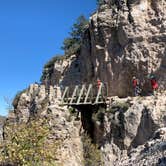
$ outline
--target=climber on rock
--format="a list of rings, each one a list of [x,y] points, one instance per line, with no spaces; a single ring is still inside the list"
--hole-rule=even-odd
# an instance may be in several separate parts
[[[155,76],[153,75],[150,76],[150,81],[153,94],[154,95],[155,95],[158,88],[158,84]]]
[[[136,96],[140,95],[141,91],[140,87],[139,86],[139,80],[134,76],[132,80],[132,83],[134,92],[134,96]]]
[[[101,85],[101,80],[99,79],[97,79],[97,87],[98,91]]]

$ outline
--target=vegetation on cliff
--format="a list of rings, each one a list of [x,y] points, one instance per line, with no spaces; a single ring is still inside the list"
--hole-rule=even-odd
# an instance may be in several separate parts
[[[41,82],[46,79],[49,78],[49,74],[53,72],[54,64],[55,62],[60,61],[72,55],[73,54],[78,54],[80,52],[82,39],[84,33],[88,25],[88,20],[82,15],[78,17],[76,21],[73,25],[71,29],[71,32],[69,32],[69,37],[65,38],[63,42],[62,50],[64,50],[65,54],[66,55],[57,55],[55,56],[44,65],[44,67],[41,78]]]
[[[84,32],[86,29],[88,24],[88,20],[82,15],[77,18],[76,23],[74,23],[71,29],[71,32],[69,34],[70,36],[64,39],[63,46],[61,47],[65,52],[65,54],[69,55],[77,53],[80,51],[82,39]]]
[[[44,67],[41,78],[40,79],[41,82],[43,82],[43,80],[47,79],[48,76],[49,78],[49,74],[53,72],[54,64],[55,62],[60,61],[66,58],[65,56],[61,55],[56,55],[50,59],[44,66]]]
[[[12,125],[8,125],[6,128],[7,135],[5,140],[2,145],[1,143],[0,152],[0,165],[5,165],[9,164],[14,165],[25,165],[29,166],[34,165],[56,165],[55,161],[56,161],[57,152],[58,146],[58,142],[53,141],[55,142],[48,141],[50,130],[48,122],[48,120],[44,119],[35,119],[26,124],[26,123]]]
[[[103,164],[101,158],[101,153],[97,145],[93,144],[91,139],[85,132],[82,136],[83,149],[84,163],[85,166],[102,166]]]
[[[96,0],[97,2],[98,7],[99,6],[103,4],[104,4],[105,1],[103,0]]]

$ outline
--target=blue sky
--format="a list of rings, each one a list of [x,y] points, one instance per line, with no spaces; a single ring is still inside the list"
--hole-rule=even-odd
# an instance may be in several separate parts
[[[0,115],[7,115],[6,105],[4,101],[4,96],[10,98],[11,98],[19,91],[26,88],[30,84],[36,81],[39,81],[42,72],[42,68],[45,63],[53,56],[57,54],[63,54],[63,52],[60,48],[65,37],[67,37],[71,27],[74,22],[75,22],[76,18],[82,14],[88,17],[91,13],[95,11],[96,5],[96,0],[0,0],[0,68],[0,77],[1,75],[0,84]]]

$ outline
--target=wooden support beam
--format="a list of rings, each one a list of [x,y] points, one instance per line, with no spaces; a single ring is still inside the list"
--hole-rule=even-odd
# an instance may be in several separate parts
[[[78,87],[78,85],[76,85],[74,91],[72,95],[72,97],[70,101],[70,105],[71,103],[72,105],[74,98],[76,98]]]
[[[82,96],[85,89],[85,85],[82,85],[81,91],[80,92],[79,97],[77,101],[77,106],[79,104]]]
[[[84,104],[86,104],[90,93],[92,89],[92,84],[89,84],[88,90],[84,101]]]
[[[101,96],[102,92],[103,83],[101,83],[98,90],[97,96],[95,102],[96,105],[99,101],[99,97]]]
[[[69,89],[69,87],[65,87],[65,89],[61,99],[62,103],[64,102],[64,99]]]

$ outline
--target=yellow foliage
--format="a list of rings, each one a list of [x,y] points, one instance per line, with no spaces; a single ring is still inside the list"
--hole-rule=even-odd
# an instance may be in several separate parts
[[[38,119],[36,120],[32,120],[28,123],[27,124],[25,123],[9,126],[6,129],[7,133],[7,137],[5,141],[0,146],[0,165],[3,164],[1,165],[8,163],[16,165],[35,166],[42,165],[47,166],[55,166],[56,164],[56,160],[57,150],[60,143],[59,141],[54,142],[48,139],[49,134],[51,129],[50,128],[48,124],[48,120]]]

